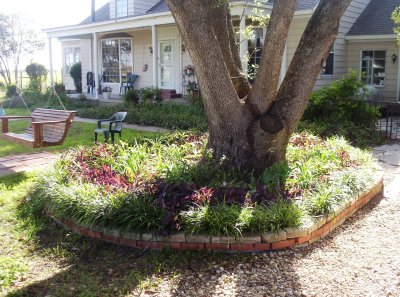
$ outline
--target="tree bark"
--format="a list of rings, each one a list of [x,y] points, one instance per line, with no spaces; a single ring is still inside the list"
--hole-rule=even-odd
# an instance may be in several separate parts
[[[302,115],[308,101],[308,97],[313,88],[331,46],[337,36],[340,17],[352,0],[321,0],[305,31],[282,84],[278,89],[282,58],[289,29],[294,13],[296,1],[285,0],[275,1],[274,7],[268,27],[261,63],[252,89],[246,80],[240,73],[240,61],[227,2],[226,0],[166,0],[193,61],[201,88],[209,130],[209,147],[213,152],[216,164],[223,164],[229,167],[261,172],[266,168],[277,162],[284,161],[290,135],[294,130]]]

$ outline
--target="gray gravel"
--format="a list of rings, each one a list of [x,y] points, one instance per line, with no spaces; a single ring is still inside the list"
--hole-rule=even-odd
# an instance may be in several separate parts
[[[385,193],[384,198],[374,200],[348,220],[333,233],[321,241],[305,249],[284,251],[246,256],[222,256],[218,259],[211,261],[206,265],[202,264],[189,271],[182,271],[178,281],[161,284],[156,295],[165,296],[284,296],[400,296],[400,234],[399,230],[400,214],[400,162],[396,164],[382,164],[385,169]],[[379,152],[379,157],[384,157],[385,153]],[[148,296],[143,291],[141,296]],[[400,144],[395,146],[400,149]]]

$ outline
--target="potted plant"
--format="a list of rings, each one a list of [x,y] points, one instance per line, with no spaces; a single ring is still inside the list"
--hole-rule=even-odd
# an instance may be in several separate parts
[[[105,99],[110,99],[110,95],[112,91],[112,88],[108,86],[106,86],[102,88],[102,92],[104,100]]]

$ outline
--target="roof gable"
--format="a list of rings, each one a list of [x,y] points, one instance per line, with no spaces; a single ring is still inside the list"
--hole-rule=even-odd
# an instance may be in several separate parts
[[[394,25],[391,19],[391,14],[396,7],[400,5],[400,0],[371,0],[371,1],[366,8],[359,17],[350,30],[347,35],[349,36],[364,35],[385,35],[394,34],[393,27],[394,29]]]
[[[111,4],[107,3],[95,12],[95,22],[104,22],[110,20],[110,5]],[[167,4],[165,0],[160,0],[158,3],[148,10],[147,10],[146,14],[152,14],[166,12],[170,11]],[[296,10],[307,10],[312,9],[318,4],[319,0],[298,0]],[[91,17],[89,16],[78,25],[91,24]],[[147,3],[147,0],[135,0],[137,6],[140,6],[140,3]],[[244,0],[229,0],[232,2],[240,2]],[[272,5],[273,2],[279,0],[271,0]]]

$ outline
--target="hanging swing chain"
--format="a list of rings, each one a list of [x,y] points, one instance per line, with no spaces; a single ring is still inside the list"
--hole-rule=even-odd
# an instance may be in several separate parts
[[[23,103],[25,107],[31,116],[32,113],[23,97],[23,93],[21,88],[19,91],[18,84],[18,80],[16,83],[16,92],[15,94],[10,101],[8,109],[9,108],[11,108],[11,106],[15,98],[16,97],[20,99]]]
[[[67,113],[67,110],[64,105],[56,90],[55,89],[55,85],[53,81],[51,84],[51,91],[50,93],[45,107],[47,108],[49,107],[49,103],[52,96],[53,95],[55,94],[58,99],[60,104],[66,113]]]

